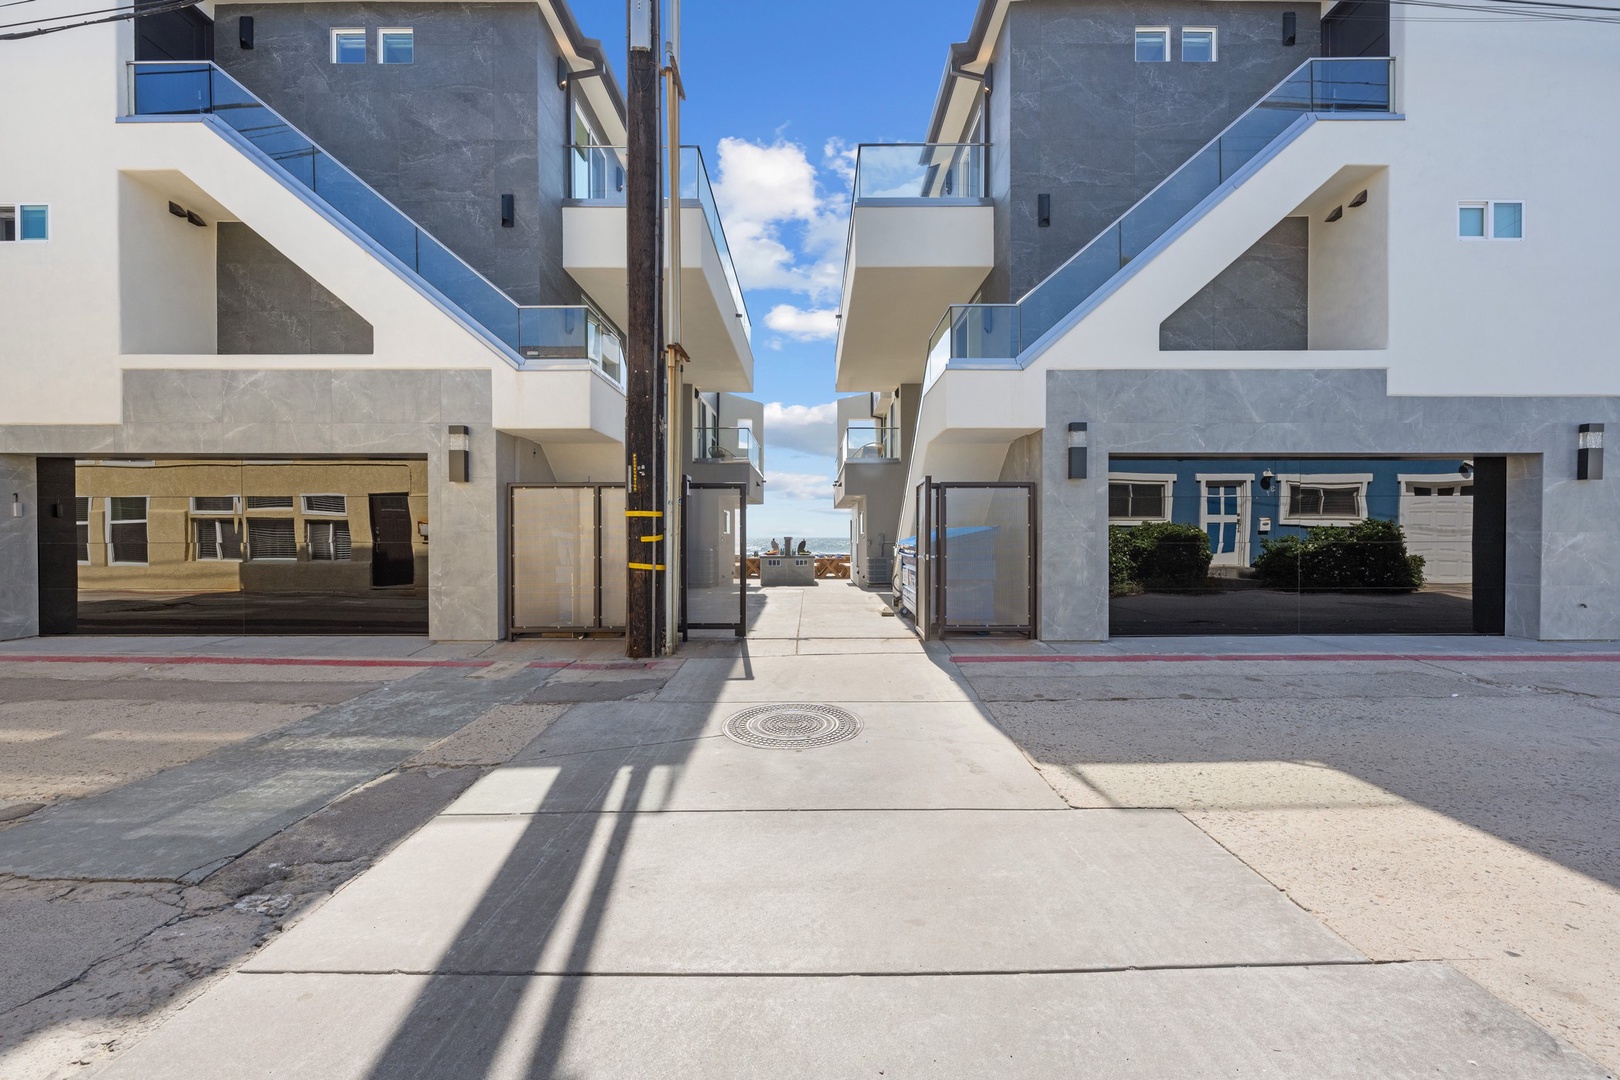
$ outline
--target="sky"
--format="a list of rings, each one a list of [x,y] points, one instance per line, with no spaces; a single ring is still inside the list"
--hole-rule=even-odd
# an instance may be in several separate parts
[[[767,484],[764,506],[748,509],[750,536],[846,537],[849,516],[831,505],[835,473],[834,348],[855,147],[861,143],[923,140],[950,43],[967,37],[977,0],[683,0],[683,80],[687,94],[682,114],[682,142],[702,147],[754,329],[755,398],[767,403],[764,441]],[[584,33],[601,40],[620,83],[624,85],[626,0],[569,0]]]

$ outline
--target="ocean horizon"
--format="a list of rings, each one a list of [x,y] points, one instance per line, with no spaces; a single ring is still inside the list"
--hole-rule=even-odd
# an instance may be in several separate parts
[[[850,543],[847,535],[840,537],[804,537],[794,536],[793,541],[795,549],[801,540],[805,542],[812,554],[825,556],[850,555]],[[747,543],[748,555],[757,555],[769,549],[773,540],[779,543],[785,538],[781,535],[773,536],[749,536]]]

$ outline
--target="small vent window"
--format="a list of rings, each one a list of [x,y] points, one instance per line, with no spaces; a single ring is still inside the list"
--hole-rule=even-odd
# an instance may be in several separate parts
[[[303,513],[307,515],[347,515],[347,501],[345,495],[302,495],[302,501]]]
[[[306,522],[306,535],[311,559],[315,561],[349,561],[353,555],[348,521]]]
[[[200,496],[191,498],[191,508],[193,513],[218,513],[231,514],[237,510],[237,496]]]
[[[290,510],[294,508],[294,501],[292,496],[278,496],[248,495],[246,499],[246,505],[248,510],[258,510],[279,509]]]
[[[248,519],[248,560],[253,561],[293,561],[297,559],[297,543],[293,519]]]

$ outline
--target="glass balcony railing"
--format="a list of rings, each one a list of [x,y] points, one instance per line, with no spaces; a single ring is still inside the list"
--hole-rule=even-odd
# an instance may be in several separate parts
[[[851,424],[845,430],[841,454],[843,461],[880,461],[897,460],[899,456],[898,430],[875,423]]]
[[[698,427],[693,430],[693,460],[700,462],[721,462],[746,461],[752,465],[756,471],[762,470],[760,447],[754,436],[752,429],[745,427]]]
[[[682,146],[681,151],[681,199],[683,204],[696,203],[702,210],[720,255],[720,260],[734,307],[741,320],[745,338],[751,341],[751,324],[715,198],[700,149],[695,146]],[[627,148],[606,146],[571,146],[569,150],[570,199],[621,206],[625,203]]]
[[[1306,116],[1318,114],[1388,114],[1393,108],[1394,61],[1389,58],[1315,58],[1308,61],[1014,305],[973,305],[950,308],[930,342],[928,384],[936,378],[941,364],[957,359],[992,362],[1016,358],[1094,294]]]
[[[858,148],[854,187],[854,200],[916,200],[983,199],[986,191],[985,173],[986,149],[983,144],[863,144]]]
[[[550,366],[549,362],[588,360],[614,382],[623,386],[622,344],[617,331],[594,308],[524,306],[517,303],[230,76],[212,64],[193,62],[139,62],[132,64],[132,114],[149,117],[215,116],[260,152],[280,172],[317,197],[335,216],[341,217],[405,265],[471,319],[523,358],[525,368]]]

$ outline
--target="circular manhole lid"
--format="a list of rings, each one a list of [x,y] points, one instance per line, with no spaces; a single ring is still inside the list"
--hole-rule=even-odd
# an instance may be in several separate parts
[[[727,719],[723,729],[726,736],[737,743],[751,747],[804,749],[826,746],[853,738],[861,729],[860,720],[848,711],[829,705],[800,703],[763,705],[744,710]]]

